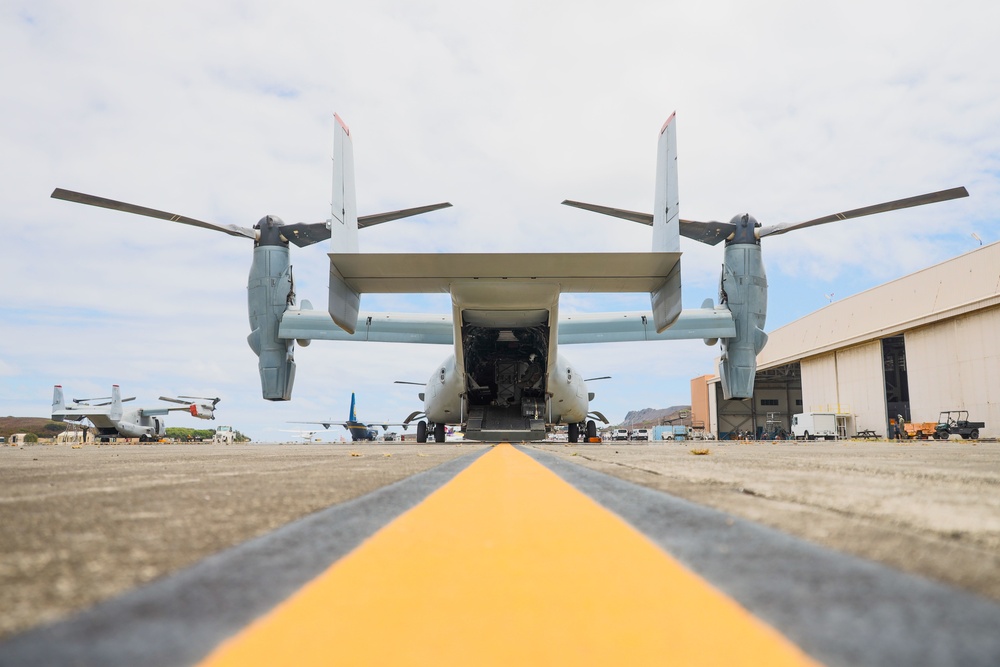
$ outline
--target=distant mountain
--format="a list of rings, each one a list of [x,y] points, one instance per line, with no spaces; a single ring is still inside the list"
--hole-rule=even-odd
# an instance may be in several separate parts
[[[687,411],[688,415],[684,420],[679,419],[673,423],[682,423],[690,425],[690,405],[679,405],[661,409],[649,408],[629,411],[623,420],[621,425],[626,428],[641,427],[650,427],[660,424],[663,419],[669,419],[679,417],[680,411]]]
[[[68,424],[54,422],[47,418],[9,417],[0,417],[0,435],[7,438],[16,433],[33,433],[42,438],[50,438],[66,430]]]

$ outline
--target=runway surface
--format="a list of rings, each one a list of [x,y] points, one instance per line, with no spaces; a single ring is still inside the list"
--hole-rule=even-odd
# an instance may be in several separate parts
[[[425,664],[563,664],[876,664],[949,665],[1000,664],[1000,606],[990,600],[797,539],[771,529],[588,469],[534,448],[505,446],[448,448],[458,458],[311,514],[62,621],[18,635],[0,645],[0,664]]]

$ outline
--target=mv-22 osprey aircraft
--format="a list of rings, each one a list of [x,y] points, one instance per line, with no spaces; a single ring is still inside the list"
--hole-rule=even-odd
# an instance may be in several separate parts
[[[967,196],[964,187],[888,202],[801,222],[762,226],[749,214],[736,215],[730,222],[697,222],[679,218],[675,115],[668,119],[659,133],[653,214],[568,201],[562,203],[652,226],[652,246],[649,252],[603,253],[529,253],[379,254],[359,252],[358,229],[451,205],[446,203],[360,218],[356,214],[352,140],[348,127],[336,116],[332,217],[326,222],[285,224],[275,216],[265,216],[252,229],[215,224],[100,197],[57,189],[52,197],[193,225],[253,239],[254,248],[248,286],[250,346],[258,356],[263,398],[278,401],[291,399],[295,371],[294,342],[304,345],[313,340],[404,342],[451,345],[455,351],[434,369],[420,397],[424,408],[405,419],[408,424],[417,418],[417,441],[426,441],[429,430],[443,443],[446,425],[462,425],[469,440],[524,440],[542,438],[548,426],[566,424],[570,441],[596,435],[596,420],[608,421],[589,406],[595,395],[589,391],[582,372],[558,351],[561,344],[702,338],[709,346],[721,342],[719,370],[724,398],[752,398],[757,355],[765,345],[766,279],[761,256],[761,238],[816,225]],[[707,299],[700,308],[682,309],[680,235],[711,245],[726,242],[717,304]],[[296,304],[288,244],[303,246],[330,239],[328,308],[314,312],[308,301]],[[578,292],[607,293],[644,292],[650,294],[651,311],[559,316],[560,294]],[[415,293],[449,292],[453,312],[439,315],[360,312],[362,293]]]
[[[184,411],[199,419],[214,419],[214,410],[220,399],[186,396],[176,398],[160,396],[159,400],[179,404],[184,407],[168,407],[162,406],[125,409],[122,404],[136,399],[132,397],[123,399],[118,385],[113,385],[110,397],[74,399],[67,406],[61,385],[54,386],[52,404],[52,420],[59,422],[66,420],[77,422],[87,419],[93,424],[99,440],[107,440],[113,437],[139,438],[143,442],[157,440],[166,435],[166,426],[162,417],[173,411]]]

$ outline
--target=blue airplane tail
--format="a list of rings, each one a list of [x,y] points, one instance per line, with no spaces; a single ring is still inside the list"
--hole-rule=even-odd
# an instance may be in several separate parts
[[[349,421],[353,422],[357,422],[356,409],[356,404],[355,393],[352,392],[351,402],[349,416]]]

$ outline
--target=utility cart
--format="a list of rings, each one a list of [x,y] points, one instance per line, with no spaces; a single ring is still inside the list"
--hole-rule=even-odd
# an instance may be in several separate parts
[[[985,422],[973,422],[968,420],[968,411],[962,410],[960,411],[941,411],[935,433],[935,438],[940,439],[946,439],[952,434],[958,434],[964,439],[978,439],[980,434],[978,429],[985,428]]]

